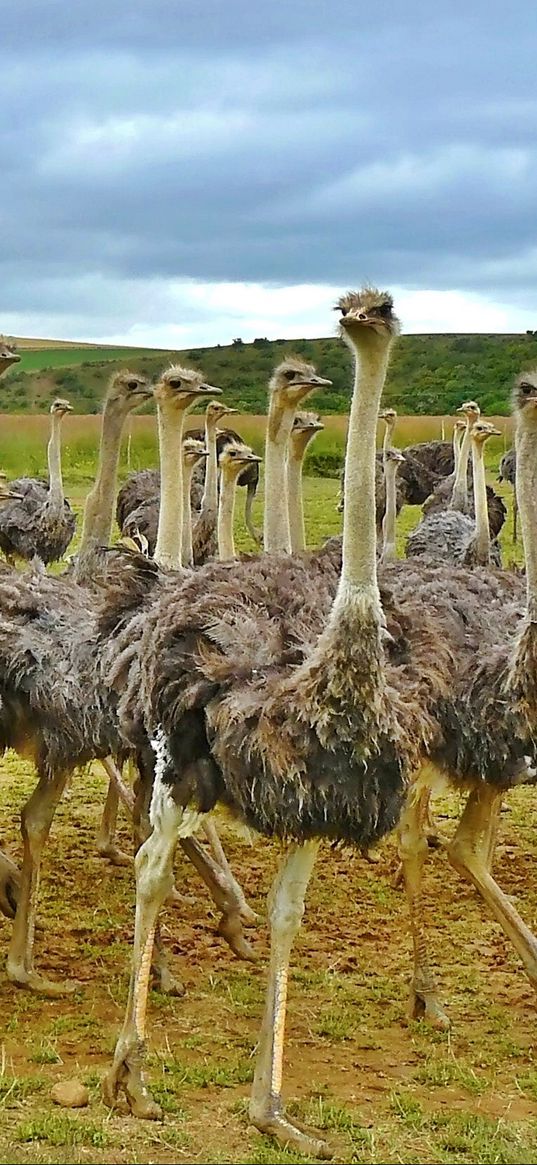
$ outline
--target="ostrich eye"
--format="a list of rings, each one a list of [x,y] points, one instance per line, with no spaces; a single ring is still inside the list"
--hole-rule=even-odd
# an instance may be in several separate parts
[[[182,383],[180,378],[173,378],[175,379],[170,379],[169,382],[170,387],[175,388],[180,388]]]
[[[389,317],[391,313],[391,309],[389,303],[383,303],[377,307],[377,311],[380,316],[384,318]]]
[[[295,377],[297,375],[296,371],[292,370],[289,370],[285,372],[285,377],[288,382],[292,381]]]
[[[340,311],[342,316],[346,316],[348,313],[348,309],[345,307],[340,307]]]
[[[523,394],[527,395],[533,391],[533,386],[526,382],[524,382],[519,385],[520,389],[523,393]]]
[[[139,382],[135,380],[130,380],[128,383],[128,388],[132,390],[136,390],[139,386]]]

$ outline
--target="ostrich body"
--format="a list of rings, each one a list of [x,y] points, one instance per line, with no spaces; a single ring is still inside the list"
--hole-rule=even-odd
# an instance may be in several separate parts
[[[63,494],[60,427],[63,417],[73,409],[67,400],[54,400],[50,410],[51,422],[51,432],[47,450],[49,477],[48,483],[36,479],[20,478],[12,482],[12,488],[18,499],[0,508],[0,548],[10,562],[18,558],[28,561],[37,556],[45,565],[62,558],[72,539],[76,526],[75,516]]]
[[[168,890],[177,836],[190,836],[205,813],[219,801],[240,821],[289,845],[270,897],[271,953],[268,987],[250,1110],[252,1122],[281,1141],[313,1155],[326,1153],[326,1145],[298,1129],[285,1114],[280,1096],[287,978],[291,947],[302,917],[304,896],[321,837],[367,845],[387,832],[397,819],[405,793],[406,775],[422,751],[430,683],[421,684],[414,671],[387,662],[383,649],[383,617],[377,585],[374,504],[375,424],[395,322],[390,298],[370,290],[341,299],[343,334],[356,351],[358,365],[349,426],[341,577],[323,630],[278,662],[273,658],[282,648],[277,616],[285,620],[293,606],[305,617],[313,586],[309,559],[269,555],[226,570],[226,564],[204,568],[174,596],[169,592],[151,612],[144,633],[141,662],[143,696],[158,761],[151,810],[153,832],[136,857],[137,905],[133,971],[126,1018],[106,1085],[106,1098],[113,1104],[122,1088],[133,1111],[144,1118],[160,1115],[141,1078],[149,958],[158,910]],[[416,615],[431,656],[433,637],[427,638],[427,617]],[[449,673],[448,660],[441,647],[434,664]],[[303,578],[300,596],[288,583]]]
[[[305,454],[309,446],[324,426],[317,413],[305,410],[296,412],[290,435],[287,464],[287,487],[291,552],[296,553],[305,549],[306,541],[303,500],[303,490],[302,477]]]
[[[513,530],[512,539],[514,545],[518,540],[518,509],[516,489],[516,452],[515,448],[510,448],[503,456],[500,462],[498,477],[498,482],[506,481],[511,484],[513,491]]]
[[[471,517],[475,517],[473,502],[468,493],[468,485],[471,480],[471,470],[469,471],[469,459],[471,444],[471,432],[473,425],[479,421],[481,411],[476,403],[471,401],[461,405],[458,411],[466,413],[466,428],[454,474],[438,483],[430,497],[424,502],[423,509],[424,516],[448,509],[458,511]],[[507,511],[503,501],[489,485],[486,485],[487,505],[491,537],[496,539],[505,521]]]

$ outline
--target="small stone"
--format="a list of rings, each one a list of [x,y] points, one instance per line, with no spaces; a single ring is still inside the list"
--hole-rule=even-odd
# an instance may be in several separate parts
[[[78,1080],[74,1079],[72,1080],[58,1082],[52,1087],[50,1095],[53,1102],[67,1108],[79,1108],[87,1106],[89,1102],[89,1089]]]

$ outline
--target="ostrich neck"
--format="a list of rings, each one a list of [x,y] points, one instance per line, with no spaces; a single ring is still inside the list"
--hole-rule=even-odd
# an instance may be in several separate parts
[[[217,536],[218,542],[218,555],[220,560],[231,559],[235,557],[234,533],[234,520],[236,493],[237,477],[229,478],[222,473],[220,494],[218,506]]]
[[[476,561],[482,565],[488,565],[490,558],[490,534],[484,461],[484,446],[474,441],[472,447],[473,483],[475,518],[475,527],[474,542]]]
[[[471,445],[471,423],[468,421],[459,452],[459,456],[449,508],[455,510],[467,513],[468,507],[467,471]]]
[[[379,404],[386,373],[389,346],[370,342],[356,353],[356,373],[349,422],[345,468],[345,506],[343,518],[342,570],[335,606],[336,612],[341,603],[356,602],[360,607],[367,606],[380,612],[380,605],[376,569],[375,475],[376,463],[376,429]]]
[[[459,433],[457,429],[454,429],[453,434],[453,438],[454,476],[456,478],[458,470],[460,459],[460,447],[461,445]]]
[[[518,421],[516,443],[516,490],[526,566],[526,583],[528,616],[531,622],[537,623],[537,425],[532,428]]]
[[[182,565],[188,567],[193,566],[192,512],[191,511],[191,485],[194,465],[183,465],[182,511]]]
[[[287,464],[287,492],[291,553],[297,553],[305,549],[306,543],[303,498],[303,481],[302,481],[304,458],[308,441],[297,445],[291,441],[289,449]]]
[[[387,452],[387,451],[393,444],[393,434],[395,427],[395,423],[394,419],[389,421],[385,421],[385,429],[383,443],[383,461]]]
[[[216,438],[217,424],[216,420],[206,417],[205,424],[205,442],[208,453],[206,466],[204,490],[201,505],[201,513],[205,514],[209,512],[216,514],[218,503],[218,481],[217,448]]]
[[[98,470],[94,485],[87,498],[85,507],[80,549],[81,554],[93,546],[102,545],[107,546],[110,541],[113,523],[115,497],[121,440],[126,414],[113,412],[105,405],[102,423]]]
[[[387,460],[384,463],[385,493],[385,511],[382,524],[383,541],[382,562],[393,561],[396,557],[396,480],[398,464]]]
[[[53,414],[51,418],[51,432],[47,452],[49,481],[48,502],[49,510],[62,514],[64,502],[61,461],[61,415]]]
[[[278,552],[289,553],[291,549],[291,539],[289,525],[286,470],[288,443],[293,423],[295,409],[282,406],[280,402],[272,399],[269,407],[265,453],[265,500],[264,523],[264,548],[266,552]]]
[[[185,411],[177,409],[173,403],[157,401],[157,410],[161,479],[161,490],[157,538],[154,557],[157,564],[168,569],[180,569],[182,564],[183,532],[183,468],[182,445]]]

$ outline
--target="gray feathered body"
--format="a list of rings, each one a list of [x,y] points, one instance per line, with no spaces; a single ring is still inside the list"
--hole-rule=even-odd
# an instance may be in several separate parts
[[[511,447],[503,456],[500,462],[498,477],[498,481],[508,481],[514,488],[516,484],[516,450]]]
[[[44,480],[28,478],[19,478],[10,483],[10,489],[22,497],[8,500],[0,506],[0,548],[8,558],[19,557],[27,561],[37,557],[45,564],[59,561],[64,555],[74,535],[76,528],[76,518],[66,498],[59,514],[50,504],[48,483]]]
[[[458,511],[445,510],[428,514],[408,536],[406,544],[406,557],[428,557],[439,562],[459,563],[470,566],[477,564],[475,548],[475,522],[470,518]],[[490,547],[490,561],[492,565],[501,567],[500,549],[497,542],[493,542]]]
[[[454,454],[452,441],[440,441],[420,442],[402,449],[405,458],[417,462],[427,471],[438,479],[453,473],[454,469]]]
[[[506,518],[507,510],[502,498],[487,484],[486,488],[490,535],[494,540],[499,535]],[[454,476],[451,476],[439,482],[432,494],[427,500],[423,507],[424,515],[429,515],[444,510],[449,506],[453,492]],[[474,519],[475,513],[473,494],[473,478],[471,464],[468,470],[468,504],[467,515]]]

